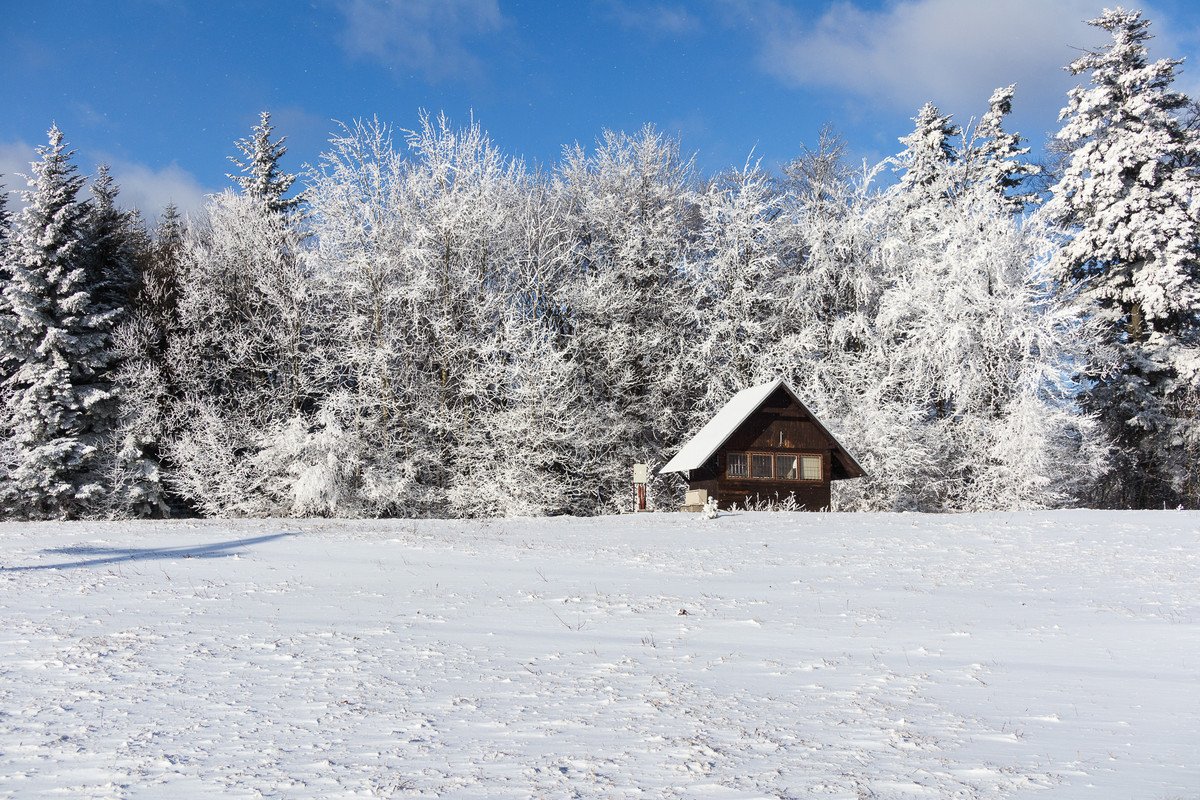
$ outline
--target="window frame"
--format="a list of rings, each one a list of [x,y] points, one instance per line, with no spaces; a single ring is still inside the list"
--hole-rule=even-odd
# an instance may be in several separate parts
[[[802,453],[797,456],[798,465],[797,480],[812,482],[820,482],[824,480],[824,459],[820,454]],[[805,473],[804,464],[806,458],[811,458],[816,460],[816,465],[818,476],[815,478],[804,478]]]
[[[749,457],[748,453],[742,452],[729,452],[726,457],[726,478],[733,479],[749,479]],[[734,475],[731,470],[731,459],[736,456],[741,456],[740,472]]]
[[[743,451],[727,451],[724,478],[735,480],[762,481],[778,481],[790,483],[807,483],[811,484],[824,482],[824,457],[821,453],[803,452],[787,452],[752,450]],[[795,458],[796,477],[790,478],[777,476],[779,458]],[[770,459],[771,475],[766,477],[753,475],[754,457]],[[815,459],[818,473],[817,478],[804,478],[804,466],[806,458]],[[739,457],[744,471],[740,474],[732,474],[729,467],[735,457]]]
[[[801,456],[790,453],[776,453],[774,459],[775,480],[792,481],[799,480],[801,474]],[[786,467],[790,461],[790,466],[787,470],[793,476],[781,475],[781,460]]]

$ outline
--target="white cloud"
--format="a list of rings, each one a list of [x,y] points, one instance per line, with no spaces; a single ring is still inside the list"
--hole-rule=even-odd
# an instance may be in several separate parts
[[[2,191],[8,194],[7,203],[7,210],[15,215],[23,205],[20,193],[28,188],[26,179],[20,175],[32,175],[31,162],[37,158],[34,145],[19,140],[11,142],[0,142],[0,184],[4,187]]]
[[[22,141],[0,142],[0,176],[0,183],[6,185],[8,191],[16,191],[24,188],[26,182],[16,174],[21,173],[29,174],[31,162],[36,158],[34,146]]]
[[[205,196],[211,193],[193,175],[174,163],[159,169],[142,164],[98,156],[94,158],[78,153],[73,157],[80,174],[91,176],[95,171],[93,164],[108,163],[112,176],[120,188],[118,204],[127,208],[138,208],[149,221],[157,218],[168,203],[174,203],[182,212],[194,214],[202,208]],[[18,175],[32,173],[31,163],[39,158],[33,145],[21,141],[0,142],[0,182],[10,194],[8,206],[9,210],[15,212],[23,206],[18,193],[28,188],[26,180]],[[88,197],[86,186],[80,196]]]
[[[213,192],[201,185],[194,175],[174,163],[159,169],[136,163],[117,160],[108,160],[110,172],[120,188],[118,204],[127,208],[138,208],[149,222],[157,218],[168,204],[173,203],[182,213],[194,215],[202,208],[205,196]]]
[[[676,36],[698,32],[701,27],[699,20],[682,5],[671,5],[640,2],[633,4],[627,3],[622,0],[610,0],[607,4],[610,13],[615,20],[624,27],[643,31],[655,35]]]
[[[341,45],[354,57],[366,56],[377,60],[385,66],[417,71],[432,79],[469,77],[481,71],[480,59],[469,49],[469,40],[501,31],[505,23],[496,0],[335,0],[346,19],[346,28],[341,37]]]
[[[774,1],[759,8],[758,20],[765,28],[762,68],[791,84],[838,89],[894,108],[915,111],[928,100],[961,118],[984,111],[993,88],[1018,83],[1017,106],[1036,110],[1038,116],[1055,115],[1065,102],[1065,90],[1076,83],[1062,68],[1079,53],[1073,48],[1097,46],[1107,35],[1083,23],[1100,13],[1094,0],[910,0],[888,4],[878,10],[865,10],[849,2],[836,3],[817,19],[807,19]]]

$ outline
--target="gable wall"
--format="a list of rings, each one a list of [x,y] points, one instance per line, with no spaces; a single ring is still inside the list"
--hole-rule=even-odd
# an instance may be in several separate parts
[[[722,449],[736,451],[748,450],[793,452],[799,450],[810,452],[830,451],[833,443],[810,421],[801,418],[798,408],[793,413],[785,416],[760,411],[753,414],[727,441]]]
[[[830,505],[831,451],[836,444],[816,426],[788,396],[782,392],[774,395],[736,430],[704,469],[693,471],[690,489],[703,488],[716,495],[720,506],[727,509],[733,504],[744,505],[747,500],[783,500],[793,493],[798,503],[811,511],[826,508]],[[813,454],[821,456],[823,480],[819,481],[782,481],[744,478],[730,479],[726,473],[728,452],[743,452]]]

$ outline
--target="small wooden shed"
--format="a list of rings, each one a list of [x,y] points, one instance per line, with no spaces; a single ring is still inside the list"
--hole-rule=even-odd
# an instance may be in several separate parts
[[[803,404],[795,392],[781,377],[773,381],[738,392],[658,473],[684,472],[691,490],[703,490],[723,508],[763,500],[785,500],[790,494],[807,510],[817,511],[830,507],[831,481],[865,476],[865,471]]]

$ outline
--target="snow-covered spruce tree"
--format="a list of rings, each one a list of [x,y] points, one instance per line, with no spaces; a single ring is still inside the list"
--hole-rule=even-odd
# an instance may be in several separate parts
[[[7,344],[15,331],[15,318],[8,304],[6,290],[12,279],[9,245],[11,229],[11,212],[7,209],[8,194],[5,186],[0,184],[0,407],[7,408],[8,380],[17,365],[9,355]],[[0,518],[6,514],[6,507],[2,498],[12,470],[15,466],[15,454],[10,420],[6,413],[0,420]]]
[[[8,192],[5,184],[0,184],[0,248],[6,247],[9,234],[11,227],[11,213],[8,209]],[[0,174],[0,178],[4,178],[3,174]]]
[[[6,186],[0,182],[0,271],[0,279],[4,279],[2,285],[6,285],[9,272],[7,256],[12,221],[11,214],[8,208],[8,192]],[[0,173],[0,179],[5,177]]]
[[[981,183],[991,188],[1003,201],[1010,213],[1018,214],[1039,200],[1037,194],[1023,190],[1029,180],[1042,170],[1025,157],[1031,152],[1029,146],[1022,146],[1023,139],[1018,133],[1005,131],[1002,122],[1011,112],[1015,85],[996,89],[989,101],[989,109],[971,132],[971,141],[964,144],[963,162],[966,170],[965,184]]]
[[[90,187],[92,198],[84,224],[84,256],[95,307],[119,323],[130,305],[139,283],[139,263],[149,245],[148,238],[138,212],[121,209],[116,204],[119,188],[111,176],[107,165],[100,165]]]
[[[684,266],[699,223],[696,212],[696,178],[692,160],[680,156],[679,143],[648,126],[635,135],[606,131],[592,153],[578,146],[567,150],[557,176],[576,250],[563,304],[571,308],[573,358],[584,374],[589,412],[595,415],[591,429],[610,431],[612,446],[598,449],[582,479],[592,492],[591,511],[630,507],[629,472],[632,463],[663,463],[667,450],[677,447],[691,420],[697,377],[686,366],[685,354],[694,346]],[[652,483],[651,505],[661,502]]]
[[[1073,149],[1045,211],[1070,232],[1052,265],[1054,278],[1075,298],[1079,314],[1094,314],[1107,330],[1107,351],[1096,351],[1083,374],[1088,387],[1083,399],[1086,407],[1099,413],[1118,447],[1111,471],[1093,498],[1097,504],[1116,507],[1157,507],[1188,501],[1186,485],[1194,481],[1196,466],[1193,457],[1200,423],[1187,400],[1200,379],[1200,208],[1197,204],[1199,135],[1181,119],[1188,99],[1171,89],[1180,60],[1148,60],[1149,23],[1139,13],[1119,9],[1106,12],[1090,23],[1110,33],[1113,41],[1099,50],[1087,52],[1068,66],[1073,75],[1089,74],[1090,84],[1071,90],[1058,139]]]
[[[296,175],[282,172],[279,163],[288,150],[284,145],[287,137],[281,137],[276,141],[270,140],[274,129],[270,122],[270,113],[264,110],[260,115],[260,124],[252,128],[252,135],[248,138],[235,142],[242,155],[241,160],[234,155],[228,158],[242,170],[242,175],[226,175],[242,189],[243,193],[263,203],[269,212],[284,214],[297,210],[304,203],[303,194],[289,198],[285,196],[296,180]]]
[[[113,360],[108,337],[117,309],[96,307],[84,238],[89,206],[76,197],[85,179],[79,176],[57,126],[50,128],[48,145],[39,148],[40,161],[34,163],[28,192],[11,241],[11,278],[5,289],[6,302],[13,313],[13,323],[4,343],[6,361],[18,364],[6,382],[6,407],[11,427],[11,468],[4,490],[4,506],[12,513],[32,518],[75,518],[93,513],[106,488],[99,470],[99,451],[108,432],[115,395],[108,373]]]
[[[10,259],[10,246],[12,218],[8,206],[8,193],[4,185],[0,183],[0,343],[6,341],[12,330],[13,315],[6,298],[5,289],[12,280],[12,265]],[[0,397],[2,397],[2,387],[16,365],[6,360],[8,357],[3,347],[0,345]]]
[[[108,432],[98,457],[108,488],[101,504],[106,513],[125,514],[120,498],[123,491],[118,485],[113,470],[123,459],[124,448],[119,430],[126,402],[136,405],[140,399],[126,396],[119,377],[123,367],[118,332],[127,320],[138,290],[142,262],[149,247],[149,238],[137,212],[120,209],[115,202],[120,189],[113,180],[106,165],[101,165],[90,188],[92,198],[83,224],[81,255],[92,297],[93,313],[102,323],[106,349],[112,353],[111,363],[102,379],[113,386],[115,401],[96,409],[96,416],[105,415],[96,424]]]
[[[915,204],[921,204],[946,196],[956,188],[953,184],[948,185],[945,179],[948,166],[960,160],[954,139],[961,134],[961,129],[952,123],[952,115],[942,115],[937,107],[927,102],[913,119],[915,126],[913,132],[899,140],[906,147],[894,160],[895,168],[902,173],[899,183],[903,190],[903,196],[908,197]]]

